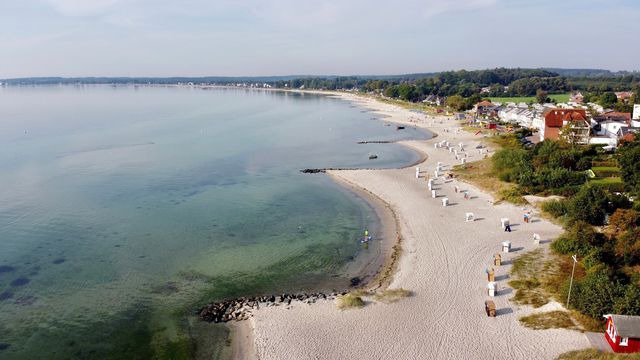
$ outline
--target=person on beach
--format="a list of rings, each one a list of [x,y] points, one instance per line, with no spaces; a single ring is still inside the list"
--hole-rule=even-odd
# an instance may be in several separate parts
[[[511,228],[510,225],[506,225],[505,228],[505,232],[511,232]]]

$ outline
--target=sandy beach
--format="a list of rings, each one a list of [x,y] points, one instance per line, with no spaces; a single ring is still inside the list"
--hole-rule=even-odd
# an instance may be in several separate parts
[[[369,301],[363,309],[339,311],[333,301],[320,301],[312,305],[298,303],[287,309],[280,307],[266,307],[254,313],[254,317],[242,324],[237,334],[244,348],[253,345],[253,349],[241,352],[240,358],[284,359],[551,359],[564,352],[588,347],[589,343],[583,333],[566,330],[531,330],[520,325],[517,319],[535,310],[509,302],[514,293],[508,285],[509,260],[538,246],[548,246],[549,241],[561,234],[561,228],[534,215],[535,222],[525,224],[522,219],[524,209],[510,204],[494,204],[492,197],[468,184],[454,180],[446,182],[441,176],[434,184],[439,197],[434,199],[427,187],[426,178],[433,177],[437,162],[442,162],[445,171],[459,162],[453,153],[443,148],[434,148],[434,143],[446,140],[457,146],[462,141],[469,163],[484,156],[476,148],[481,139],[473,134],[455,130],[455,121],[443,116],[436,119],[395,106],[347,94],[338,96],[369,109],[391,121],[427,128],[438,134],[436,138],[425,141],[408,141],[403,144],[427,155],[427,159],[418,165],[421,171],[420,178],[416,180],[415,167],[399,169],[330,171],[329,175],[381,198],[395,214],[402,243],[402,251],[388,288],[403,288],[412,292],[413,296],[391,304]],[[505,240],[512,241],[512,253],[502,254],[507,263],[495,269],[499,292],[494,299],[499,315],[491,319],[484,313],[484,302],[487,298],[485,269],[491,265],[493,255],[500,252],[500,243]],[[509,234],[500,227],[500,218],[509,218],[513,229]],[[534,245],[532,239],[533,232],[540,234],[544,245]],[[471,199],[464,199],[463,194],[454,192],[455,186],[470,193]],[[464,215],[471,211],[477,220],[466,223]],[[450,206],[443,207],[442,200],[446,196]]]

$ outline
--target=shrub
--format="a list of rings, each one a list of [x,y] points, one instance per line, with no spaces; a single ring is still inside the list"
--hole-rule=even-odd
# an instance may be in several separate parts
[[[494,170],[496,171],[501,179],[512,182],[517,181],[518,175],[526,171],[531,171],[531,159],[529,152],[523,149],[501,149],[492,156],[492,162]]]
[[[590,157],[583,157],[579,159],[576,165],[576,170],[579,171],[584,171],[589,170],[592,166],[592,158]]]
[[[640,229],[636,228],[632,228],[623,233],[617,237],[614,250],[616,256],[622,259],[623,263],[629,265],[633,265],[640,262]]]
[[[595,247],[602,244],[602,237],[600,234],[596,233],[592,226],[582,221],[578,221],[573,223],[565,233],[552,243],[552,249],[562,254],[577,254],[582,257],[587,256],[593,249]]]
[[[593,225],[603,225],[606,215],[606,211],[609,204],[607,193],[604,192],[601,187],[587,185],[582,187],[569,202],[568,207],[568,215],[572,220],[583,221]]]
[[[397,289],[387,289],[379,293],[374,296],[375,300],[380,301],[386,303],[392,303],[404,298],[412,296],[412,292],[401,288]]]
[[[600,271],[595,273],[589,274],[581,281],[575,283],[575,290],[572,294],[572,300],[571,304],[583,313],[594,318],[599,318],[604,314],[612,313],[615,300],[620,296],[621,290],[621,286],[616,282],[612,281],[606,271]]]
[[[546,188],[559,188],[570,185],[578,185],[582,184],[587,180],[584,174],[580,172],[577,173],[564,168],[556,168],[554,169],[544,169],[536,173],[536,182]]]
[[[522,317],[518,320],[525,326],[536,330],[540,330],[556,328],[572,329],[575,328],[575,324],[568,312],[564,311],[553,311],[549,312],[537,313]]]
[[[602,260],[603,256],[601,249],[597,248],[592,248],[582,260],[585,268],[588,272],[592,272],[598,266],[602,264]]]
[[[556,218],[562,217],[566,215],[568,211],[567,206],[567,200],[550,200],[542,203],[541,207],[543,211]]]
[[[640,316],[640,288],[635,284],[627,284],[624,288],[622,297],[617,298],[614,307],[615,314]]]
[[[351,294],[347,294],[338,298],[337,308],[341,309],[360,308],[364,307],[365,304],[361,297]]]
[[[617,209],[610,217],[608,226],[610,231],[615,235],[621,234],[623,232],[629,229],[637,227],[640,221],[640,212],[632,209]]]

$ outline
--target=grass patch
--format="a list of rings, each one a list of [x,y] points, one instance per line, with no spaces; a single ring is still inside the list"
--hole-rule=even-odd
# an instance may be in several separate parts
[[[572,319],[570,313],[563,311],[553,311],[549,312],[537,313],[522,317],[518,320],[526,327],[536,330],[541,330],[558,328],[567,329],[577,329],[576,325]]]
[[[590,180],[589,183],[601,186],[607,190],[611,192],[623,192],[625,188],[625,185],[623,181],[620,177],[607,177],[603,178],[599,178]]]
[[[617,167],[613,166],[596,166],[591,168],[594,172],[601,171],[618,172],[621,170]]]
[[[365,304],[361,297],[349,293],[338,298],[337,303],[337,307],[342,310],[349,309],[357,308],[361,308],[365,306]]]
[[[516,258],[513,262],[509,284],[516,292],[514,296],[511,300],[518,304],[526,305],[530,305],[536,308],[540,307],[546,304],[550,301],[550,294],[544,289],[541,277],[544,276],[545,265],[547,261],[544,253],[542,249],[537,249],[526,253]]]
[[[485,191],[492,193],[498,201],[509,201],[518,204],[525,204],[526,200],[518,193],[516,185],[499,180],[494,171],[492,162],[490,157],[482,160],[469,163],[464,166],[458,165],[453,168],[454,175],[461,179],[474,185]]]
[[[536,97],[534,96],[527,97],[490,97],[491,102],[498,102],[502,103],[511,102],[518,103],[522,102],[527,103],[533,102],[533,103],[537,102]],[[570,94],[551,94],[547,96],[557,102],[563,103],[568,102],[570,98]]]
[[[580,350],[564,353],[557,357],[556,360],[629,360],[633,359],[635,360],[640,359],[640,354],[621,354],[607,353],[594,349],[586,349],[584,350]]]
[[[412,296],[412,292],[401,288],[397,289],[389,289],[385,290],[380,293],[375,293],[374,300],[386,303],[391,303],[399,301],[400,299]]]
[[[621,178],[619,177],[613,177],[609,178],[605,178],[597,179],[590,180],[590,183],[595,184],[603,185],[618,184],[622,184],[623,182]]]
[[[583,314],[576,310],[571,310],[571,317],[581,326],[582,330],[586,331],[595,332],[603,332],[604,330],[603,322],[598,319],[594,319],[588,316]]]
[[[563,289],[572,271],[573,262],[570,257],[553,255],[553,254],[546,255],[541,248],[526,253],[515,259],[513,263],[509,285],[515,290],[515,294],[511,301],[518,304],[532,306],[536,308],[543,306],[553,299],[562,303],[567,299],[563,295]],[[572,310],[568,315],[573,321],[570,328],[579,328],[580,330],[602,332],[602,322]],[[584,268],[578,264],[575,273],[575,279],[582,279],[586,274]]]

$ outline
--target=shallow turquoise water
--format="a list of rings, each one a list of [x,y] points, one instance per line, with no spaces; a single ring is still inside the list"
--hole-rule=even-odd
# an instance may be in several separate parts
[[[398,145],[356,145],[357,140],[390,140],[428,136],[413,129],[398,131],[348,103],[327,97],[286,93],[215,89],[87,86],[71,87],[0,88],[0,345],[0,358],[90,358],[118,354],[125,357],[136,343],[184,337],[186,325],[175,321],[205,300],[285,289],[310,289],[322,283],[339,287],[345,280],[341,270],[349,259],[367,252],[354,241],[364,228],[375,228],[377,219],[369,206],[359,198],[337,187],[325,176],[299,174],[298,169],[321,167],[386,167],[407,164],[417,159],[417,155]],[[380,155],[374,162],[367,159],[370,152]]]

